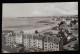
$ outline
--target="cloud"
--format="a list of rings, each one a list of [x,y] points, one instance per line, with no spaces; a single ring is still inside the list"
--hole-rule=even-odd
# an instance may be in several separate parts
[[[39,11],[36,10],[32,12],[33,13],[31,14],[37,16],[35,15],[39,15],[43,14]]]
[[[3,16],[6,17],[22,17],[35,16],[49,16],[62,15],[74,15],[78,14],[78,3],[76,2],[60,2],[62,3],[59,2],[57,3],[30,3],[16,4],[3,4]]]

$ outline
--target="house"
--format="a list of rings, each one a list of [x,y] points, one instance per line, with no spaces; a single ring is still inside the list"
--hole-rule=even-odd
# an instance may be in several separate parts
[[[38,40],[39,34],[33,34],[33,49],[39,48],[38,47]]]
[[[44,51],[62,51],[63,49],[63,38],[55,36],[56,35],[48,36],[50,35],[46,35],[44,39]]]
[[[58,34],[59,30],[52,30],[52,34]]]
[[[27,34],[25,34],[23,40],[23,44],[25,47],[26,50],[28,47],[28,43]]]
[[[66,24],[69,25],[70,25],[71,21],[66,21]]]
[[[53,39],[52,42],[53,40],[52,51],[62,51],[63,49],[63,38],[57,35],[53,35]]]
[[[26,40],[27,46],[28,49],[32,49],[33,47],[33,35],[31,34],[27,34],[27,40],[26,38],[27,42]]]
[[[48,51],[54,51],[53,48],[54,43],[53,38],[54,37],[49,36],[48,39]]]
[[[22,44],[22,36],[24,36],[20,33],[16,33],[16,43],[18,44]]]
[[[44,45],[43,41],[45,40],[43,40],[45,36],[43,35],[45,34],[39,34],[38,39],[38,48],[41,50],[43,50],[43,43]]]
[[[73,41],[78,39],[74,36],[74,35],[70,35],[67,37],[67,41]]]
[[[4,32],[2,35],[2,44],[6,45],[4,44],[6,44],[6,40]]]
[[[48,36],[50,35],[45,35],[44,42],[44,46],[43,44],[44,50],[44,51],[48,51]]]
[[[7,46],[8,45],[14,44],[15,40],[15,35],[14,31],[7,30],[3,30],[2,32],[2,36],[5,36],[2,38],[2,42],[4,38],[4,42]]]

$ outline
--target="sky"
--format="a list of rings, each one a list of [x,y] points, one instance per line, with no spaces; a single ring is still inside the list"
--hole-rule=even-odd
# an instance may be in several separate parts
[[[27,17],[40,16],[54,16],[67,15],[78,15],[78,2],[58,2],[54,3],[3,3],[2,10],[2,17]]]

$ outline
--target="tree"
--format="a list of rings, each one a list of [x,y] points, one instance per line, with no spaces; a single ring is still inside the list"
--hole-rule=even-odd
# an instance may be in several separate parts
[[[36,30],[35,33],[36,34],[39,32]]]
[[[67,37],[65,36],[64,32],[60,31],[59,33],[59,37],[60,35],[63,39],[64,40],[63,43],[65,45],[67,41]]]
[[[19,44],[18,47],[18,52],[22,53],[23,51],[24,53],[25,48],[23,44]]]
[[[72,27],[72,23],[70,23],[70,27]]]
[[[77,44],[75,44],[74,47],[74,49],[78,50],[79,49],[79,45]]]
[[[66,22],[62,21],[61,20],[60,24],[57,24],[60,26]]]

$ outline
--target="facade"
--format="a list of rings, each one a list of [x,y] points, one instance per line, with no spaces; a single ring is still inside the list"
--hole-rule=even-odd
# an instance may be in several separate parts
[[[8,29],[8,31],[7,30],[3,31],[2,37],[3,35],[2,39],[3,43],[7,45],[10,45],[15,43],[15,33],[13,31],[9,31]],[[3,42],[3,40],[4,40],[4,41]]]
[[[41,50],[43,50],[43,42],[44,34],[39,34],[38,41],[38,48]]]
[[[38,48],[38,40],[39,34],[34,34],[33,37],[33,49],[34,49]]]
[[[44,39],[44,51],[61,51],[63,47],[63,39],[60,37],[56,37],[58,36],[52,35],[53,36],[46,35]]]
[[[25,34],[24,36],[23,43],[24,47],[25,45],[25,49],[29,48],[28,47],[28,45],[27,34]]]
[[[43,47],[44,47],[44,51],[48,51],[48,35],[45,35]]]
[[[21,33],[17,33],[16,36],[16,43],[18,44],[22,44],[22,34]]]
[[[53,37],[49,36],[48,39],[48,51],[55,51],[53,50],[53,46],[54,42],[53,44],[54,40],[53,42]]]
[[[33,35],[31,34],[27,34],[27,40],[26,38],[27,42],[26,40],[27,46],[28,49],[33,48]]]

